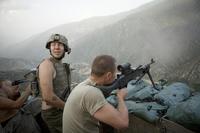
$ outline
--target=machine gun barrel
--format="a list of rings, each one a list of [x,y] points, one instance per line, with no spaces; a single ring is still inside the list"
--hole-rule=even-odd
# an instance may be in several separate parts
[[[121,73],[117,78],[111,85],[107,86],[95,86],[101,90],[105,97],[108,97],[113,90],[117,89],[121,89],[125,87],[127,87],[128,82],[132,80],[138,80],[134,83],[137,83],[145,74],[149,74],[148,75],[151,81],[154,88],[156,89],[155,85],[149,70],[150,70],[150,65],[156,62],[152,59],[151,58],[151,62],[149,64],[145,65],[139,65],[136,69],[132,69],[130,63],[122,64],[124,65],[119,65],[117,68]]]
[[[12,82],[12,86],[18,85],[24,83],[29,82],[31,82],[25,79],[20,79],[22,80],[16,80]]]

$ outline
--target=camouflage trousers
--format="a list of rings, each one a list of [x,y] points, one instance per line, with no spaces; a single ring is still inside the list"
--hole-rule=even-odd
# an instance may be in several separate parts
[[[32,115],[31,113],[21,110],[20,109],[16,115],[5,122],[1,123],[0,128],[0,133],[41,133],[41,132],[40,128],[35,119]]]
[[[62,133],[62,122],[63,110],[55,108],[53,108],[46,110],[42,110],[42,117],[44,121],[45,121],[48,126],[49,129],[51,133]]]

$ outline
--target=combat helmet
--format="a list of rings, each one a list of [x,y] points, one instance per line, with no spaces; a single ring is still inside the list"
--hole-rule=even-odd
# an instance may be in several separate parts
[[[65,53],[66,52],[69,54],[71,51],[71,49],[68,45],[68,41],[66,37],[62,35],[58,34],[52,34],[46,44],[46,48],[49,49],[50,49],[50,43],[54,41],[58,41],[58,42],[63,44],[64,46]]]

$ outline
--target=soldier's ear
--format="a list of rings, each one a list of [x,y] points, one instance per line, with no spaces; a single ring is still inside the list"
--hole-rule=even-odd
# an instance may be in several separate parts
[[[106,76],[108,80],[112,78],[113,74],[111,72],[107,72]]]

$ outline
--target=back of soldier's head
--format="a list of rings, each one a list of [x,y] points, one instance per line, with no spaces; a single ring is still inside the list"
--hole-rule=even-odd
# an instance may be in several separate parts
[[[99,77],[103,75],[108,72],[110,72],[114,73],[116,69],[116,67],[115,62],[116,62],[115,58],[111,57],[113,56],[107,55],[99,55],[101,56],[97,56],[93,61],[91,71],[91,75],[94,75]]]

